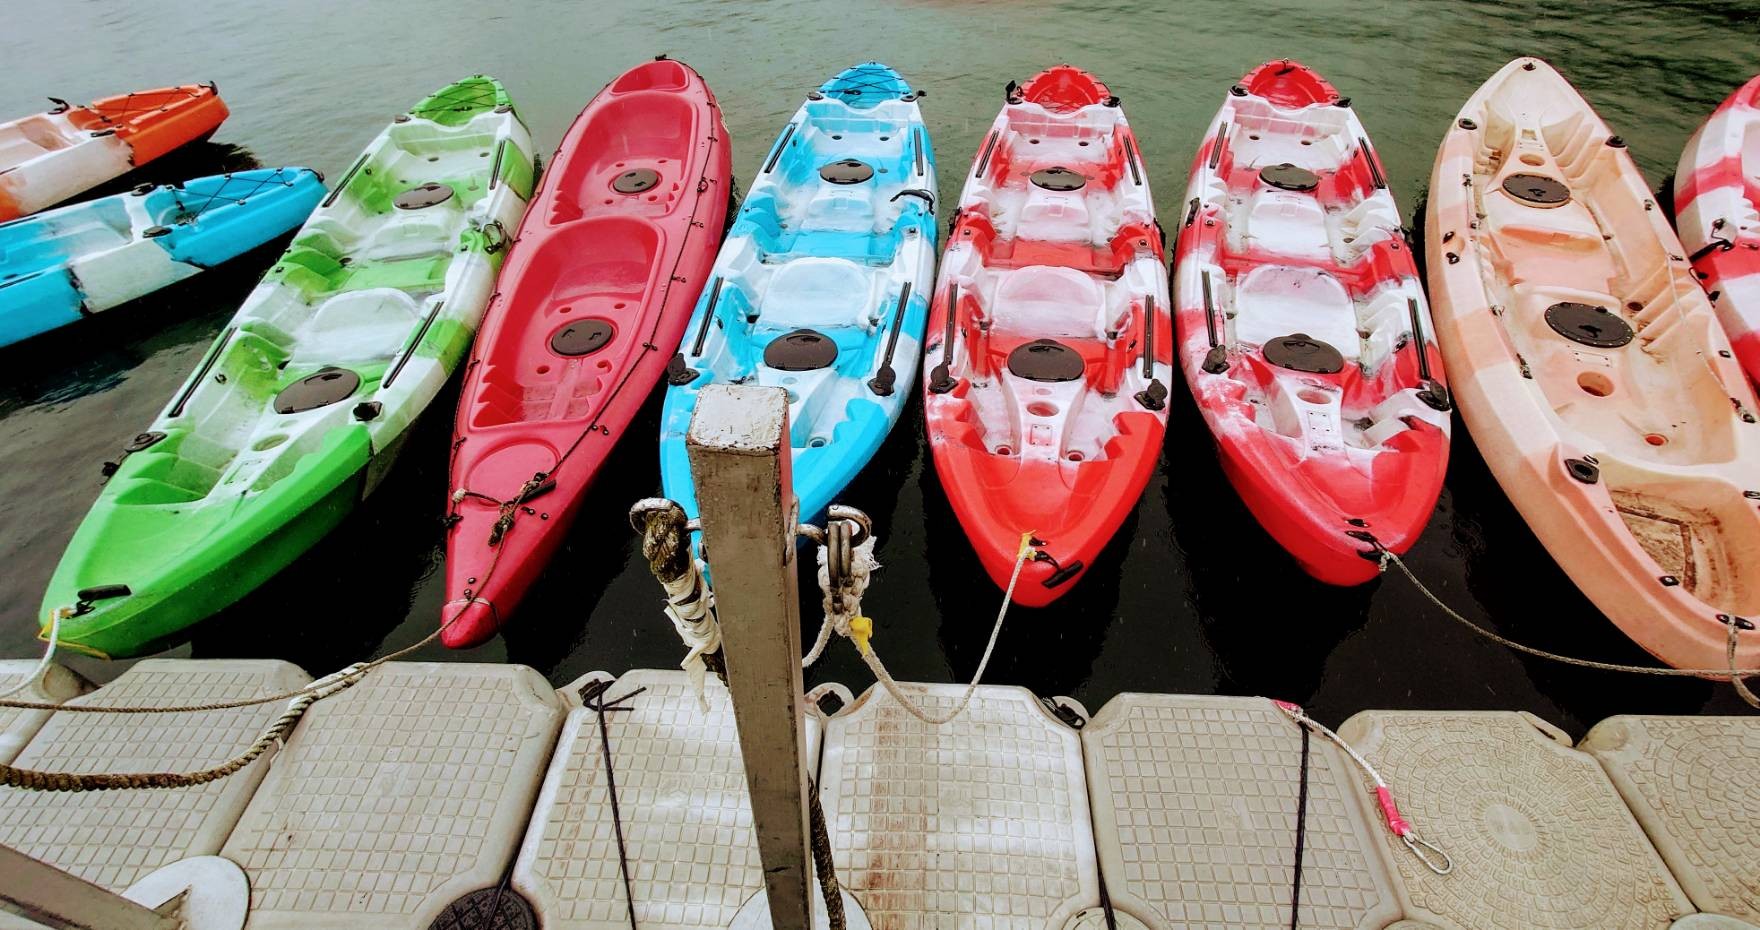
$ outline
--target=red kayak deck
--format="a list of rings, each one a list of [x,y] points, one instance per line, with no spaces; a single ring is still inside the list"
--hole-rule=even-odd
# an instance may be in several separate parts
[[[1429,521],[1446,470],[1451,406],[1425,298],[1384,173],[1353,110],[1326,81],[1302,65],[1278,60],[1256,68],[1231,90],[1194,162],[1177,250],[1176,316],[1181,362],[1194,397],[1218,443],[1223,467],[1255,518],[1317,579],[1338,585],[1358,584],[1376,576],[1374,542],[1403,553]]]
[[[1069,591],[1135,507],[1158,459],[1165,430],[1167,385],[1172,375],[1168,287],[1163,248],[1144,167],[1123,112],[1104,84],[1079,69],[1060,65],[1009,91],[1008,101],[975,157],[942,266],[928,328],[924,385],[928,438],[942,486],[986,570],[999,586],[1007,586],[1026,532],[1033,546],[1012,599],[1023,606],[1044,606]]]
[[[478,645],[498,633],[563,540],[596,473],[667,367],[710,269],[724,230],[732,177],[730,144],[715,98],[701,76],[680,62],[657,59],[626,72],[597,94],[565,134],[513,242],[466,371],[454,436],[442,641],[454,649]]]

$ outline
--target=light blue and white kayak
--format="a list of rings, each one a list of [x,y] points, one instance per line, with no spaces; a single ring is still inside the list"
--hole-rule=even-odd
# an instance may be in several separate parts
[[[310,168],[254,169],[201,178],[178,185],[143,186],[130,193],[96,199],[0,224],[0,346],[9,345],[131,301],[251,250],[299,226],[326,194],[322,178]]]
[[[717,259],[668,376],[660,446],[664,493],[694,518],[698,511],[684,442],[700,389],[712,383],[754,384],[788,389],[794,489],[803,519],[823,512],[881,446],[913,390],[937,255],[934,159],[915,93],[897,72],[872,61],[846,70],[809,95],[763,161]]]

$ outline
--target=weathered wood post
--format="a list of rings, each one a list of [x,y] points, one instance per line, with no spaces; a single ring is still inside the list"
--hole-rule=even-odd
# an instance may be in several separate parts
[[[171,907],[171,914],[153,910],[7,846],[0,846],[0,910],[21,916],[55,930],[180,930],[185,926]]]
[[[803,710],[799,608],[794,561],[794,515],[786,392],[780,388],[713,384],[701,390],[686,441],[698,501],[704,544],[711,562],[729,686],[752,807],[772,926],[777,930],[808,930],[815,924],[807,794],[809,787]]]

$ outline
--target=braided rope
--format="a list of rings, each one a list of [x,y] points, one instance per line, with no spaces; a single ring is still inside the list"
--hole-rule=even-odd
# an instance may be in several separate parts
[[[353,685],[371,666],[358,663],[308,686],[296,694],[282,711],[247,749],[230,759],[210,768],[189,772],[93,773],[48,772],[0,764],[0,786],[51,792],[75,792],[124,789],[157,789],[201,786],[234,774],[249,765],[271,748],[282,744],[312,704]],[[122,713],[130,709],[108,708]]]

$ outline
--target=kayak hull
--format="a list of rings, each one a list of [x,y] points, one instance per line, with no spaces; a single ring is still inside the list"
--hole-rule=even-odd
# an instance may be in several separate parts
[[[40,211],[143,165],[186,144],[210,136],[228,116],[228,110],[213,84],[150,89],[106,98],[75,108],[60,103],[49,111],[0,124],[0,222]]]
[[[1756,401],[1668,224],[1652,206],[1647,186],[1622,144],[1571,85],[1545,62],[1529,58],[1510,62],[1468,101],[1440,149],[1433,176],[1426,234],[1429,280],[1439,335],[1463,417],[1494,476],[1540,541],[1588,598],[1639,646],[1676,668],[1724,669],[1730,626],[1738,629],[1737,666],[1760,663],[1760,635],[1745,628],[1760,611],[1760,513],[1748,496],[1760,471],[1760,426],[1753,422]]]
[[[633,68],[606,86],[580,114],[559,145],[511,250],[474,354],[455,421],[442,642],[455,649],[478,645],[500,632],[566,536],[598,472],[665,371],[708,273],[725,224],[732,179],[730,144],[714,95],[700,75],[678,61],[658,60]]]
[[[1452,408],[1423,288],[1401,228],[1402,217],[1359,119],[1327,81],[1298,63],[1279,59],[1250,71],[1226,97],[1192,165],[1176,260],[1177,332],[1185,378],[1218,447],[1224,471],[1257,521],[1313,578],[1334,585],[1357,585],[1376,578],[1378,547],[1404,554],[1430,520],[1446,471]]]
[[[685,442],[700,389],[712,383],[742,383],[788,390],[793,489],[803,520],[821,515],[880,448],[904,408],[918,364],[935,260],[935,164],[927,130],[909,83],[885,65],[871,62],[842,71],[803,102],[763,160],[684,332],[662,410],[660,453],[663,492],[695,519],[697,503]],[[892,380],[875,380],[885,368]]]
[[[386,129],[340,178],[149,429],[132,440],[64,555],[44,596],[42,626],[58,608],[77,614],[61,626],[61,642],[118,658],[164,646],[189,624],[243,596],[333,528],[382,478],[412,425],[463,359],[490,295],[507,234],[523,214],[533,174],[530,139],[498,82],[479,76],[448,86]]]
[[[175,186],[144,187],[133,192],[61,208],[0,225],[0,348],[119,306],[258,247],[300,225],[326,194],[322,179],[308,168],[254,169],[194,180]]]
[[[976,154],[941,268],[923,363],[925,414],[932,458],[948,499],[988,575],[1004,589],[1024,557],[1012,599],[1023,606],[1045,606],[1072,589],[1135,507],[1158,462],[1165,432],[1172,337],[1164,247],[1138,146],[1115,96],[1091,74],[1059,65],[1010,90],[1006,104]]]
[[[1752,381],[1760,383],[1760,182],[1755,179],[1760,173],[1760,77],[1755,77],[1729,96],[1686,143],[1675,174],[1674,199],[1676,225],[1684,247],[1744,370]]]

